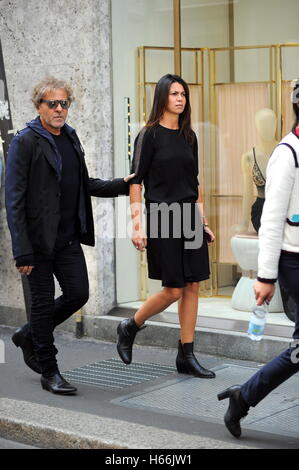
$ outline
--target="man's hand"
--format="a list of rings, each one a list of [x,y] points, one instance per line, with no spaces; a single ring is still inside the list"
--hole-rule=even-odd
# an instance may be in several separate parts
[[[270,283],[266,283],[258,281],[256,281],[253,287],[255,292],[255,296],[257,305],[262,305],[264,302],[269,303],[273,297],[274,296],[275,288],[275,284]]]
[[[124,177],[124,182],[126,182],[126,183],[130,180],[135,177],[135,173],[131,174],[126,177]]]
[[[25,275],[30,275],[34,266],[21,266],[16,268],[18,269],[18,270],[20,274],[24,275],[27,274]]]

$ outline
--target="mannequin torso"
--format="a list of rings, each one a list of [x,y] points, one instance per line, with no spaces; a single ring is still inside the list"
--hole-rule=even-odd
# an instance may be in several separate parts
[[[255,116],[255,122],[259,137],[259,143],[241,157],[241,161],[243,177],[243,190],[242,213],[242,219],[240,225],[235,226],[235,232],[242,233],[248,232],[251,219],[251,207],[256,204],[256,209],[260,213],[258,219],[260,218],[263,203],[266,177],[266,170],[269,158],[273,150],[279,142],[275,140],[276,126],[277,122],[275,113],[270,109],[265,108],[258,111]],[[255,194],[257,194],[257,200],[255,204]]]

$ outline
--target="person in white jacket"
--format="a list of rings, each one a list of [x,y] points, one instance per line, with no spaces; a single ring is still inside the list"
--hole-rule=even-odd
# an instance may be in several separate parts
[[[218,394],[219,401],[229,397],[229,407],[224,417],[224,421],[227,428],[234,437],[240,437],[241,433],[240,420],[247,415],[250,407],[254,407],[273,390],[299,370],[299,227],[299,87],[299,80],[296,80],[292,95],[293,108],[296,116],[295,124],[291,132],[284,137],[271,156],[267,167],[266,194],[259,233],[258,277],[254,287],[257,306],[270,302],[274,294],[275,288],[274,282],[278,280],[294,299],[296,307],[295,312],[295,327],[293,337],[293,341],[288,348],[263,367],[246,382],[242,385],[235,385]]]

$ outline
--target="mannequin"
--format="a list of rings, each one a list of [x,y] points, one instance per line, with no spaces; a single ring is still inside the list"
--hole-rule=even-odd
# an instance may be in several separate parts
[[[269,158],[278,143],[275,138],[277,123],[277,118],[273,110],[264,107],[255,113],[255,123],[259,138],[258,144],[249,151],[242,155],[243,189],[242,216],[241,224],[233,227],[235,233],[246,235],[256,235],[259,229],[262,212],[265,196],[266,170]],[[289,319],[294,320],[294,301],[280,284],[281,296],[284,310]],[[250,220],[255,230],[254,234],[249,232],[249,228]],[[256,186],[257,197],[254,203],[254,186]]]
[[[246,153],[242,155],[243,189],[242,216],[241,224],[234,227],[235,233],[248,233],[250,221],[251,221],[257,233],[260,225],[260,219],[264,202],[265,190],[266,169],[270,155],[278,143],[275,138],[277,123],[277,118],[273,110],[267,108],[263,108],[256,112],[255,117],[255,123],[259,138],[258,144]],[[254,186],[256,186],[257,197],[254,203]]]

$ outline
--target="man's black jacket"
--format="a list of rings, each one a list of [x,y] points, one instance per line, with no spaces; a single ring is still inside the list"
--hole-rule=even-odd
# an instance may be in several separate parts
[[[14,137],[10,146],[6,166],[6,178],[5,191],[7,218],[12,240],[13,254],[14,258],[21,256],[32,255],[36,252],[52,254],[56,240],[60,218],[60,192],[61,170],[61,158],[51,134],[41,125],[40,119],[36,118]],[[81,178],[78,211],[78,216],[80,223],[80,242],[87,245],[94,246],[95,242],[93,217],[92,213],[91,196],[104,197],[113,197],[123,194],[128,194],[128,184],[121,179],[105,180],[89,178],[84,158],[84,152],[77,135],[74,129],[65,124],[64,128],[71,139],[80,160]]]

